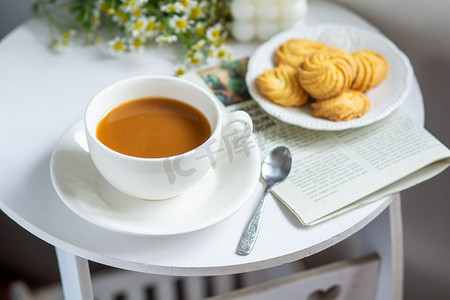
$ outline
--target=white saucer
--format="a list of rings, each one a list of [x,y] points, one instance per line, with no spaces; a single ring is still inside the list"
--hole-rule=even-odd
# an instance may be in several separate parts
[[[199,183],[185,193],[171,199],[150,201],[131,197],[120,192],[106,182],[98,172],[90,158],[86,142],[83,122],[80,120],[69,128],[57,144],[52,155],[50,168],[52,181],[56,191],[62,200],[70,209],[81,217],[92,223],[107,229],[127,234],[142,235],[168,235],[185,233],[208,227],[225,219],[237,211],[245,202],[259,179],[259,173],[261,161],[258,147],[255,141],[251,139],[245,153],[244,148],[236,149],[227,155],[223,150],[221,157],[215,157],[216,167],[211,169]]]
[[[387,116],[403,103],[410,91],[413,78],[413,69],[407,56],[391,41],[379,33],[341,24],[326,24],[317,26],[294,28],[276,35],[257,49],[249,59],[246,81],[251,96],[267,113],[287,123],[314,130],[341,130],[368,125]],[[303,38],[321,41],[330,46],[337,46],[351,52],[362,49],[370,49],[378,52],[384,56],[389,64],[388,76],[382,83],[375,87],[366,94],[371,102],[371,109],[362,117],[347,121],[336,122],[324,119],[313,117],[311,108],[307,105],[299,108],[279,106],[271,102],[260,94],[256,86],[256,79],[265,69],[274,67],[274,54],[277,47],[292,38]]]

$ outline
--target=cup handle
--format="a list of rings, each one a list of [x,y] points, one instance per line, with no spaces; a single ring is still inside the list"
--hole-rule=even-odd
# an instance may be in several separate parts
[[[226,137],[231,144],[235,148],[239,147],[246,142],[251,138],[253,129],[253,125],[252,120],[248,113],[244,111],[239,110],[230,113],[224,116],[223,127],[223,137]],[[244,127],[242,130],[242,126],[236,126],[238,122]]]

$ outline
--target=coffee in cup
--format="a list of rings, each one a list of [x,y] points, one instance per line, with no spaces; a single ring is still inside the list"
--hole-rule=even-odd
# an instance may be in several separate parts
[[[85,120],[86,133],[90,155],[98,171],[112,186],[125,193],[138,198],[159,200],[173,197],[183,192],[196,183],[211,169],[211,162],[206,154],[218,152],[224,129],[230,128],[237,122],[244,128],[239,134],[241,141],[250,139],[252,129],[252,121],[248,114],[242,111],[238,111],[223,115],[216,99],[209,93],[189,82],[178,78],[166,76],[142,76],[123,80],[113,84],[98,93],[90,102],[85,113]]]
[[[157,97],[147,97],[128,101],[119,105],[106,114],[97,125],[96,136],[102,143],[111,149],[126,155],[145,158],[159,158],[175,156],[192,150],[204,143],[211,135],[211,127],[206,117],[196,108],[186,103],[174,99]]]

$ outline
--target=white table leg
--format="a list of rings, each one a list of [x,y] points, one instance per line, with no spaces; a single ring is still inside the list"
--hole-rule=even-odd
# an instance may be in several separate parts
[[[361,231],[362,237],[363,252],[369,253],[374,252],[378,253],[381,259],[380,275],[378,282],[378,287],[377,300],[396,299],[403,299],[403,239],[400,195],[397,194],[387,210],[381,214]]]
[[[76,256],[73,254],[64,250],[55,247],[57,256],[63,291],[65,300],[77,299],[90,300],[94,300],[93,295],[91,279],[88,262],[86,259]]]

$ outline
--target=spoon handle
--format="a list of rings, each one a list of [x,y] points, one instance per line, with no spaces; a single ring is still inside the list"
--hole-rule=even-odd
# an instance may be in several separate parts
[[[272,186],[273,185],[267,184],[264,190],[264,192],[254,212],[252,217],[242,235],[239,243],[237,249],[236,253],[240,255],[248,255],[251,251],[256,241],[259,231],[266,200],[268,194]]]

